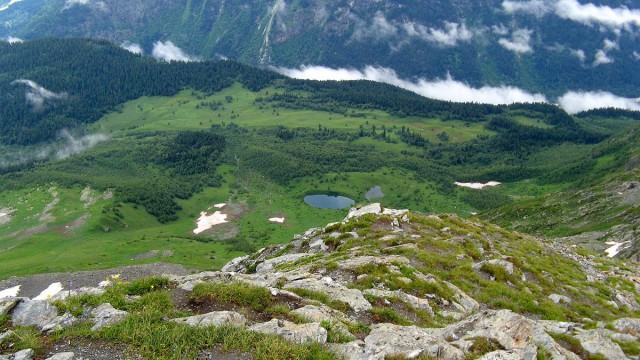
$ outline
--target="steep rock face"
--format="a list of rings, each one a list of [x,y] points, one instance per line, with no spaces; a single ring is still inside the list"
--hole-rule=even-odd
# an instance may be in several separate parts
[[[175,0],[72,2],[61,0],[24,0],[0,12],[0,37],[85,36],[107,38],[119,43],[127,42],[140,43],[145,53],[151,54],[154,42],[170,40],[193,56],[212,58],[222,56],[254,64],[296,67],[305,64],[361,68],[372,64],[394,69],[406,77],[444,78],[449,73],[455,78],[477,85],[486,83],[519,85],[533,91],[548,89],[555,95],[568,89],[599,90],[604,88],[620,95],[635,96],[633,84],[637,83],[635,50],[639,40],[633,36],[638,25],[632,19],[623,24],[599,20],[607,9],[595,7],[595,15],[576,5],[569,12],[551,2],[519,7],[504,5],[502,0],[421,2],[417,1],[353,1],[341,0],[296,2],[285,0],[257,0],[238,2],[219,0]],[[602,1],[597,3],[617,11],[624,11],[624,4],[634,10],[638,5],[630,1]],[[561,78],[554,75],[561,72]]]

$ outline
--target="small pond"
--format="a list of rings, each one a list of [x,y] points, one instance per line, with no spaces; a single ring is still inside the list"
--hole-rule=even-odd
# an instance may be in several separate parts
[[[331,195],[320,194],[318,195],[308,195],[304,197],[304,202],[313,207],[325,209],[342,209],[351,207],[356,202],[348,197]]]

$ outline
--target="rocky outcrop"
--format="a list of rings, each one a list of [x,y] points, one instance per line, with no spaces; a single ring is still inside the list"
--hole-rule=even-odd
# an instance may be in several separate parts
[[[261,273],[273,270],[276,266],[288,263],[292,263],[305,257],[311,256],[308,254],[302,253],[304,254],[289,254],[269,259],[265,261],[258,264],[256,268],[256,273]]]
[[[225,326],[243,327],[246,323],[246,318],[242,315],[236,312],[228,311],[219,311],[204,314],[181,318],[172,319],[171,321],[181,324],[185,324],[193,327],[200,326],[202,327],[207,326],[212,326],[216,327]]]
[[[640,318],[622,318],[613,322],[613,327],[618,331],[622,333],[628,334],[640,337]]]
[[[116,309],[109,303],[106,303],[99,306],[91,311],[91,316],[95,325],[91,328],[94,331],[108,325],[112,325],[117,323],[123,320],[130,315],[128,312]]]
[[[593,355],[599,354],[608,359],[625,359],[626,356],[618,344],[611,340],[602,329],[597,329],[593,330],[587,331],[575,336],[580,342],[583,348],[588,352]]]
[[[271,321],[263,323],[256,324],[248,328],[249,330],[261,333],[278,335],[294,343],[300,344],[308,342],[315,342],[323,344],[327,341],[327,331],[318,323],[297,324],[284,320],[272,319]]]
[[[466,359],[463,351],[449,344],[446,340],[435,333],[427,329],[422,329],[415,326],[402,326],[391,324],[377,324],[371,327],[371,331],[364,341],[364,352],[373,356],[384,358],[388,356],[403,356],[408,358],[412,358],[423,355],[444,360],[457,360]]]
[[[46,301],[25,299],[22,299],[15,307],[12,313],[12,322],[14,326],[34,326],[40,329],[46,327],[53,322],[58,317],[57,310],[53,305]]]
[[[331,299],[343,302],[349,305],[350,308],[357,312],[364,311],[370,309],[371,305],[364,297],[361,291],[354,289],[350,289],[333,281],[331,278],[316,279],[312,278],[305,278],[287,283],[284,287],[286,289],[294,289],[298,288],[310,291],[324,293],[328,295]]]
[[[10,355],[0,355],[0,360],[31,360],[33,359],[35,354],[33,350],[31,349],[24,349],[26,350],[22,350]]]
[[[422,299],[399,290],[393,291],[374,289],[367,289],[362,292],[366,294],[381,298],[392,298],[397,299],[416,309],[424,310],[433,315],[434,313],[427,299]]]

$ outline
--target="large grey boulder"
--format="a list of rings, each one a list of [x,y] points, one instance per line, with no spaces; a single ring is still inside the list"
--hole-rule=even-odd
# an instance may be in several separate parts
[[[563,295],[557,294],[552,294],[547,297],[551,300],[556,304],[564,303],[568,304],[572,302],[571,298],[568,297]]]
[[[527,351],[520,349],[515,349],[511,350],[500,350],[491,352],[484,355],[477,360],[517,360],[528,359],[527,355],[531,356]],[[533,357],[528,357],[532,360],[535,358]]]
[[[246,270],[246,266],[245,266],[244,262],[249,259],[249,255],[245,255],[245,256],[235,258],[231,260],[226,264],[222,267],[221,271],[226,272],[242,272]]]
[[[330,308],[324,305],[319,306],[311,305],[307,305],[297,309],[290,312],[290,314],[294,315],[312,322],[320,322],[324,321],[333,322],[344,322],[348,321],[345,315],[341,312]]]
[[[347,303],[353,310],[357,312],[369,310],[372,306],[364,297],[361,291],[354,289],[350,289],[342,285],[336,283],[327,278],[322,279],[306,278],[297,280],[288,283],[283,287],[286,289],[293,289],[298,288],[306,290],[325,293],[333,300],[341,301]]]
[[[613,322],[613,327],[619,332],[628,334],[636,336],[640,336],[640,318],[622,318]]]
[[[194,327],[198,327],[213,326],[217,327],[224,326],[228,326],[243,327],[246,323],[246,318],[242,315],[236,312],[228,311],[220,311],[216,312],[212,312],[204,314],[181,318],[172,319],[171,321],[181,324],[185,324]]]
[[[443,338],[427,330],[414,326],[403,326],[383,323],[372,326],[370,334],[364,339],[364,352],[375,358],[384,358],[388,356],[403,356],[407,358],[414,358],[423,355],[445,360],[458,360],[465,359],[464,353],[459,349],[451,345]]]
[[[273,270],[276,266],[288,263],[292,263],[303,258],[310,256],[312,254],[302,253],[297,253],[295,254],[288,254],[266,260],[264,262],[260,263],[256,266],[256,273],[262,273],[267,272]]]
[[[0,360],[32,360],[35,354],[33,350],[31,349],[24,349],[26,350],[22,350],[10,355],[0,355]]]
[[[498,343],[506,350],[521,349],[535,353],[535,349],[539,347],[550,353],[553,359],[560,359],[579,360],[578,356],[556,343],[554,339],[545,332],[545,328],[534,320],[532,320],[508,310],[486,310],[473,315],[462,321],[448,326],[442,330],[442,336],[449,341],[466,340],[477,338],[490,339]]]
[[[0,316],[6,315],[7,314],[12,310],[19,301],[21,299],[13,297],[11,298],[1,298],[0,301]]]
[[[623,307],[623,306],[628,308],[628,309],[632,311],[636,311],[640,310],[640,305],[635,299],[633,295],[620,292],[616,292],[613,297],[613,300],[618,306]]]
[[[326,343],[327,337],[327,331],[317,323],[296,324],[285,320],[273,319],[271,321],[263,323],[256,324],[248,328],[249,330],[261,333],[278,335],[289,341],[297,344],[301,344],[309,342]]]
[[[75,358],[75,354],[72,352],[62,352],[64,353],[59,353],[55,354],[50,357],[49,357],[44,360],[72,360]]]
[[[383,211],[382,207],[380,203],[375,203],[367,205],[357,208],[351,208],[347,216],[343,221],[346,221],[352,218],[357,218],[362,216],[366,214],[379,214]]]
[[[450,300],[452,300],[455,307],[461,312],[465,314],[469,314],[479,310],[480,304],[474,299],[468,295],[456,286],[451,283],[445,281],[444,283],[452,290],[454,291],[454,294]]]
[[[387,290],[371,289],[367,289],[363,291],[363,294],[368,294],[380,298],[396,298],[405,303],[416,309],[424,310],[433,315],[433,311],[428,301],[406,293],[400,290],[391,291]]]
[[[513,275],[514,271],[514,266],[512,263],[505,260],[499,259],[491,259],[493,260],[484,261],[477,263],[473,264],[472,267],[474,270],[479,271],[481,270],[482,266],[486,264],[491,265],[499,266],[504,268],[509,275]]]
[[[120,310],[115,309],[111,304],[105,303],[92,310],[90,314],[95,325],[92,328],[93,331],[97,330],[105,326],[115,324],[123,320],[130,315],[128,312]]]
[[[46,301],[23,299],[15,306],[12,315],[12,322],[14,326],[34,326],[40,329],[54,322],[54,320],[58,317],[57,312],[57,308]]]
[[[614,342],[608,337],[606,336],[606,332],[601,329],[596,329],[594,330],[590,330],[576,336],[576,337],[580,342],[583,348],[592,355],[598,354],[598,353],[604,356],[608,359],[626,359],[626,356],[618,344]]]

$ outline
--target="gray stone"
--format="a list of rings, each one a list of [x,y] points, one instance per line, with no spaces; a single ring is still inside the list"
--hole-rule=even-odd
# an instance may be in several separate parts
[[[608,337],[606,335],[606,331],[602,331],[602,329],[597,329],[591,330],[575,336],[580,342],[583,348],[592,355],[598,354],[598,353],[604,356],[608,359],[626,359],[626,356],[618,344],[614,342]]]
[[[371,332],[365,339],[364,353],[368,354],[382,356],[381,358],[388,356],[403,356],[407,358],[414,358],[423,355],[445,360],[452,360],[465,359],[464,353],[459,349],[449,344],[442,338],[433,334],[427,330],[414,326],[403,326],[392,324],[376,324],[371,327]]]
[[[480,306],[478,302],[460,289],[454,285],[450,283],[445,281],[444,284],[446,284],[450,289],[454,291],[454,295],[451,299],[459,310],[465,314],[469,314],[479,310]]]
[[[509,275],[513,275],[514,271],[514,267],[512,263],[505,260],[499,259],[491,259],[493,260],[483,261],[478,263],[472,264],[472,268],[477,271],[481,271],[482,266],[486,264],[493,265],[495,265],[503,267]]]
[[[285,320],[273,319],[271,321],[263,323],[256,324],[248,328],[249,330],[261,333],[278,335],[289,341],[297,344],[301,344],[309,342],[326,343],[327,337],[327,331],[317,323],[296,324]]]
[[[108,303],[105,303],[96,308],[91,311],[90,315],[92,316],[94,323],[92,330],[94,331],[108,325],[112,325],[117,323],[123,320],[130,315],[128,312],[116,309]]]
[[[172,319],[171,321],[181,324],[185,324],[193,327],[200,326],[198,327],[211,326],[217,327],[226,326],[242,327],[246,324],[246,320],[244,316],[236,312],[228,311],[220,311],[216,312],[212,312],[204,314],[181,318]]]
[[[383,212],[382,207],[380,203],[375,203],[357,208],[351,208],[347,216],[343,221],[346,221],[352,218],[357,218],[362,216],[366,214],[379,214]]]
[[[68,312],[60,316],[58,316],[54,319],[48,324],[42,326],[41,331],[44,332],[48,332],[57,330],[70,327],[74,324],[79,321],[78,319],[73,316]]]
[[[326,281],[310,278],[296,280],[288,283],[283,287],[286,289],[290,289],[299,288],[307,290],[321,292],[325,293],[333,300],[341,301],[347,303],[353,310],[357,312],[369,310],[371,308],[371,304],[367,301],[359,290],[355,289],[350,289],[334,282],[329,284]]]
[[[55,354],[52,356],[45,359],[46,360],[72,360],[75,358],[75,354],[72,352],[62,352],[64,353],[59,353]]]
[[[620,332],[636,336],[640,336],[640,318],[622,318],[613,322],[613,327]]]
[[[320,322],[324,321],[333,322],[347,322],[348,320],[345,315],[341,312],[330,308],[324,305],[319,306],[311,305],[307,305],[292,311],[291,312],[292,315],[296,315],[300,317],[308,320],[312,322]]]
[[[0,316],[2,316],[8,314],[15,306],[18,302],[20,298],[4,298],[0,299]]]
[[[522,349],[514,349],[509,351],[505,350],[501,350],[488,353],[479,358],[478,360],[517,360],[528,359],[525,355],[526,355],[526,351]],[[529,358],[533,360],[534,356]]]
[[[356,340],[348,343],[338,344],[329,344],[329,348],[340,358],[347,360],[384,360],[384,354],[371,354],[367,353],[365,349],[364,342],[360,340]]]
[[[12,335],[14,333],[11,331],[7,331],[5,332],[0,334],[0,343],[5,339]]]
[[[572,302],[572,299],[566,296],[558,294],[552,294],[547,297],[555,303],[558,304],[562,303],[566,303],[568,304]]]
[[[24,299],[19,303],[15,307],[12,314],[12,321],[14,326],[34,326],[41,329],[54,321],[57,317],[57,308],[52,305],[47,301],[43,301]]]
[[[32,360],[35,354],[33,350],[31,349],[24,349],[26,350],[22,350],[10,355],[0,355],[0,360]]]
[[[273,270],[276,266],[287,263],[292,263],[300,259],[310,256],[310,254],[304,253],[300,253],[296,254],[288,254],[280,256],[275,258],[269,259],[257,265],[256,270],[257,273],[261,273],[266,272]]]
[[[226,264],[222,267],[221,271],[226,272],[240,272],[245,270],[245,266],[244,264],[245,260],[249,259],[249,255],[245,255],[247,256],[238,257],[231,260]]]
[[[396,298],[404,302],[414,308],[424,310],[428,312],[432,315],[434,314],[432,309],[428,301],[409,294],[407,294],[400,290],[393,291],[374,289],[367,289],[362,292],[380,298]]]
[[[616,292],[613,297],[613,299],[618,305],[622,307],[623,306],[627,307],[628,309],[632,311],[636,311],[640,310],[640,306],[633,296],[629,294],[627,294],[620,292]]]

